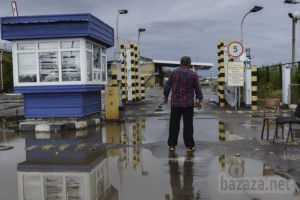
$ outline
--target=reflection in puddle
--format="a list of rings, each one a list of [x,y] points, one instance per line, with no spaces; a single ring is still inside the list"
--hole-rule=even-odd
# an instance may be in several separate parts
[[[212,161],[208,168],[208,176],[204,180],[207,184],[202,188],[208,191],[205,195],[206,198],[211,199],[249,199],[298,199],[295,195],[295,182],[287,176],[278,173],[260,161],[252,159],[244,158],[233,156],[226,156],[222,155],[212,160]],[[289,181],[289,186],[284,189],[279,189],[279,185],[283,183],[285,184]],[[272,187],[273,185],[273,191],[270,191]]]
[[[126,121],[121,123],[119,122],[107,122],[103,128],[103,139],[106,143],[119,144],[129,144],[131,145],[151,143],[166,141],[168,140],[169,121],[167,118],[149,117],[147,119],[141,118]],[[244,139],[227,131],[224,122],[218,120],[213,118],[196,118],[194,124],[194,137],[195,141],[226,141],[237,140]],[[179,136],[179,141],[183,142],[182,132]]]
[[[48,150],[26,150],[26,161],[22,162],[18,164],[18,181],[19,195],[20,199],[40,200],[41,199],[77,199],[132,200],[138,199],[151,200],[161,199],[172,200],[200,199],[201,198],[207,199],[296,199],[293,191],[289,193],[251,193],[246,191],[229,193],[218,191],[218,176],[223,173],[230,177],[256,177],[265,179],[276,178],[280,180],[284,180],[288,178],[279,174],[259,161],[232,156],[221,156],[214,158],[200,159],[202,153],[188,154],[182,157],[172,152],[167,159],[159,159],[150,151],[142,148],[134,147],[130,147],[97,152],[81,150],[74,152],[64,151],[60,152]]]

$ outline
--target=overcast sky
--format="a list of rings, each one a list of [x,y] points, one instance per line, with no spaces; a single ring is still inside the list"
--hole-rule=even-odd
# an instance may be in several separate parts
[[[142,44],[141,42],[142,55],[155,59],[162,59],[177,60],[183,55],[188,55],[192,57],[193,61],[208,62],[212,62],[216,64],[216,42],[221,38],[228,40],[240,40],[240,23],[243,15],[255,5],[263,6],[264,8],[261,12],[252,14],[247,17],[244,27],[244,39],[247,46],[251,48],[253,59],[253,63],[258,65],[282,62],[282,63],[291,61],[291,20],[287,14],[292,11],[300,10],[300,5],[287,5],[282,2],[285,0],[17,0],[19,15],[57,14],[68,13],[91,13],[113,27],[115,27],[116,15],[118,9],[125,8],[129,10],[128,14],[120,18],[120,34],[123,39],[137,39],[137,29],[142,26],[148,30],[142,36]],[[0,12],[2,16],[11,16],[10,1],[4,0],[0,0],[1,3]],[[299,57],[299,50],[297,53],[297,60]],[[299,48],[299,41],[296,46]]]

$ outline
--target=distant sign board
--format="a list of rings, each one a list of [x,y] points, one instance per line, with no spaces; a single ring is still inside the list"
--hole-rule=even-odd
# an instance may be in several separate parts
[[[229,42],[227,51],[229,55],[229,56],[233,58],[237,58],[241,56],[242,55],[244,51],[244,47],[243,47],[242,43],[235,41],[234,41],[230,43]]]
[[[227,73],[228,86],[244,86],[244,63],[242,62],[228,62],[228,75]]]

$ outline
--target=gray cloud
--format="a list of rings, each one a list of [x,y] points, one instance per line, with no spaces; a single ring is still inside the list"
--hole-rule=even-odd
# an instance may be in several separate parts
[[[284,62],[289,62],[291,51],[291,21],[287,15],[290,11],[300,9],[299,5],[287,5],[283,4],[283,0],[253,0],[249,1],[243,0],[188,0],[184,1],[180,0],[73,0],[17,0],[20,15],[52,14],[71,13],[83,13],[90,12],[102,20],[114,27],[115,23],[117,10],[121,8],[128,8],[129,14],[120,18],[120,36],[126,40],[137,38],[137,31],[138,27],[144,27],[148,30],[142,35],[142,54],[155,59],[178,59],[183,55],[189,55],[195,60],[205,62],[212,62],[216,64],[216,42],[221,38],[228,40],[240,40],[240,21],[245,13],[256,4],[264,6],[263,11],[249,15],[245,22],[245,42],[247,46],[251,47],[253,57],[253,63],[260,65],[269,63]],[[6,0],[0,0],[0,12],[2,16],[6,16],[11,15],[10,1]],[[299,42],[297,46],[299,49]]]

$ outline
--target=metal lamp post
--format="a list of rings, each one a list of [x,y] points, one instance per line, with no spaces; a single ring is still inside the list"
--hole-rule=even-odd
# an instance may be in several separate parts
[[[116,61],[119,60],[120,47],[118,46],[120,46],[119,35],[119,16],[122,15],[129,13],[128,12],[128,10],[126,9],[120,9],[122,10],[118,10],[116,22],[116,42],[115,55],[115,59]]]
[[[243,24],[246,17],[251,13],[259,12],[259,11],[263,9],[263,7],[259,6],[254,6],[250,11],[245,14],[241,22],[241,41],[243,44]]]
[[[293,0],[285,0],[284,3],[289,4],[296,4],[300,3],[299,1]]]
[[[296,26],[297,22],[300,18],[300,13],[298,12],[292,12],[294,13],[289,13],[288,15],[292,20],[292,63],[291,66],[289,66],[287,65],[282,66],[282,100],[284,104],[289,105],[291,101],[291,67],[292,66],[293,67],[295,66],[296,58]]]
[[[295,12],[293,13],[289,13],[288,15],[292,20],[292,64],[293,66],[295,61],[296,45],[296,24],[297,22],[300,18],[300,14],[299,12]]]
[[[139,28],[138,31],[138,47],[140,44],[140,38],[141,32],[145,32],[147,30],[144,28]]]
[[[141,33],[146,31],[146,29],[144,28],[139,28],[138,31],[138,51],[139,63],[140,61],[140,37]]]
[[[245,62],[245,76],[244,95],[244,101],[246,105],[251,105],[252,99],[251,90],[252,85],[251,82],[251,72],[252,74],[251,67],[251,62],[250,58],[247,59],[249,60]],[[242,19],[241,24],[241,41],[242,45],[244,41],[243,34],[243,24],[247,16],[251,13],[259,12],[259,11],[263,9],[263,7],[259,6],[254,6],[251,10],[246,13]],[[240,103],[241,91],[239,86],[238,93],[238,105],[240,108]],[[237,95],[237,90],[236,93]]]

